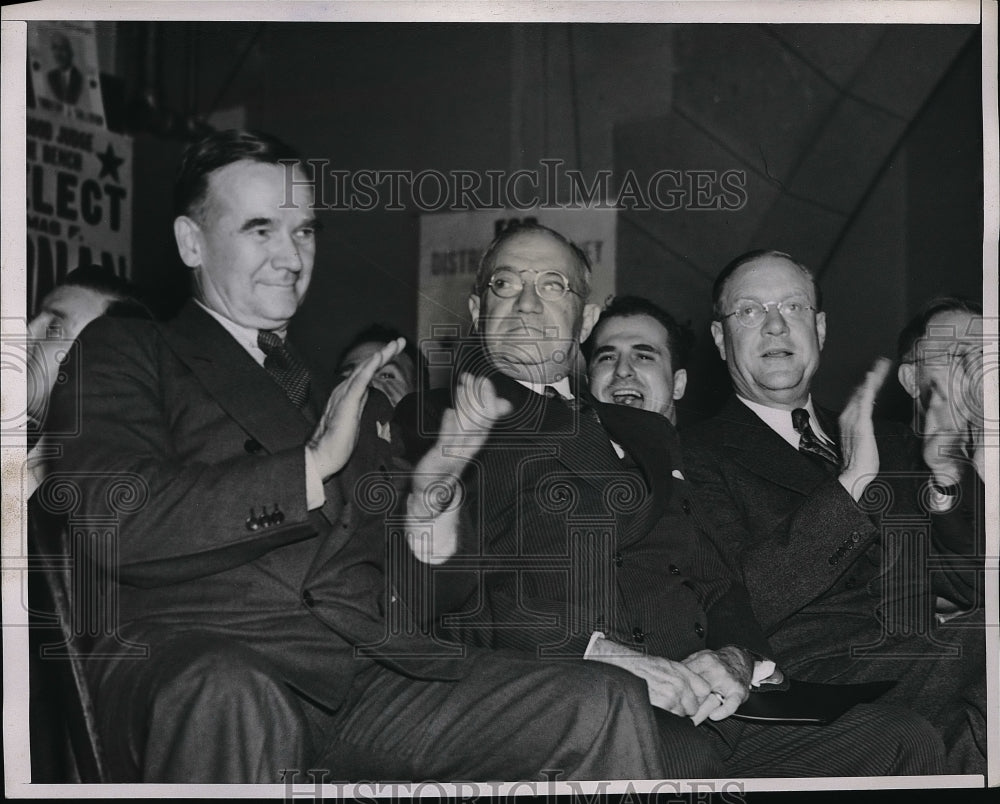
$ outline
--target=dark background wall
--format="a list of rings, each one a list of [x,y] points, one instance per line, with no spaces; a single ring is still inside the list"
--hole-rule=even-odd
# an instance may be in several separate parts
[[[787,249],[822,275],[830,332],[815,394],[829,405],[839,404],[876,354],[893,354],[896,333],[922,302],[934,295],[952,291],[982,298],[982,142],[979,30],[965,26],[751,25],[118,23],[102,37],[114,43],[117,89],[126,102],[147,86],[161,106],[223,126],[236,122],[270,131],[342,169],[472,170],[537,168],[540,158],[559,158],[589,174],[603,168],[644,177],[661,168],[744,170],[748,203],[737,212],[622,210],[618,226],[618,291],[647,295],[692,324],[699,337],[681,423],[713,410],[728,385],[708,335],[709,290],[715,273],[730,257],[756,246]],[[312,290],[294,326],[318,367],[328,371],[351,334],[374,319],[415,330],[419,212],[411,206],[406,211],[326,212]],[[185,271],[175,256],[170,227],[169,185],[181,144],[178,138],[136,131],[134,253],[137,277],[164,315],[176,308],[186,292]],[[897,393],[886,399],[906,416]]]

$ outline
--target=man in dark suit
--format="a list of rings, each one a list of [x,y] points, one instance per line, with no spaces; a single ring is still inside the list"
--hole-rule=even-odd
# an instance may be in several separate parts
[[[444,538],[432,528],[410,540],[416,556],[433,565],[429,580],[443,628],[470,644],[531,650],[544,657],[583,658],[619,666],[645,681],[664,736],[683,773],[694,765],[707,775],[766,776],[850,775],[935,772],[939,742],[923,721],[891,708],[859,706],[828,727],[761,726],[729,718],[756,683],[781,680],[742,587],[731,579],[702,530],[701,518],[682,473],[676,431],[662,415],[592,400],[577,377],[579,346],[597,319],[598,308],[587,303],[590,267],[585,254],[552,229],[532,224],[507,230],[486,250],[469,304],[478,336],[456,360],[456,373],[480,375],[479,386],[464,381],[453,397],[462,432],[478,434],[476,394],[489,401],[495,392],[509,408],[491,427],[488,439],[452,493],[440,493],[438,506],[460,498],[459,525]],[[432,394],[420,401],[425,431],[434,431],[434,412],[452,401]],[[901,744],[898,764],[883,752],[888,743]],[[463,449],[462,441],[441,439],[435,449]],[[397,407],[397,415],[411,410],[412,399]],[[408,424],[398,415],[394,428]]]
[[[693,340],[693,333],[665,310],[647,299],[635,296],[621,296],[613,299],[603,311],[584,346],[587,355],[589,388],[594,397],[603,402],[635,407],[664,415],[676,428],[677,424],[676,403],[683,398],[687,385],[687,361]]]
[[[57,66],[47,72],[47,80],[50,90],[55,98],[64,103],[75,104],[79,100],[83,86],[83,75],[73,62],[73,52],[69,40],[63,33],[53,33],[51,40],[51,50]]]
[[[725,360],[736,394],[717,416],[684,432],[686,466],[723,557],[743,579],[757,617],[791,674],[808,680],[843,682],[898,678],[898,685],[883,699],[909,705],[937,726],[948,748],[950,772],[985,772],[985,701],[965,694],[968,689],[984,690],[984,642],[982,628],[936,628],[933,620],[927,554],[934,530],[919,505],[919,490],[907,458],[905,431],[871,419],[875,396],[890,367],[886,359],[877,362],[837,420],[813,402],[809,391],[826,334],[826,318],[813,274],[786,254],[765,250],[737,257],[718,275],[713,292],[715,319],[710,327],[721,357]]]
[[[105,752],[115,781],[200,782],[278,782],[285,775],[320,767],[327,781],[369,779],[522,779],[553,772],[562,778],[659,778],[667,767],[642,687],[630,675],[579,663],[555,666],[515,652],[474,651],[430,640],[411,628],[392,576],[392,535],[385,518],[397,497],[386,430],[390,408],[383,394],[366,391],[375,372],[398,354],[404,343],[395,339],[363,362],[328,395],[284,336],[311,280],[317,229],[312,190],[289,147],[265,135],[222,131],[187,149],[177,178],[174,231],[181,259],[192,269],[196,296],[170,323],[104,318],[87,327],[76,344],[81,371],[53,394],[52,416],[65,425],[78,420],[78,435],[65,440],[65,455],[39,492],[43,506],[68,513],[70,529],[110,582],[85,603],[106,614],[87,664]],[[426,474],[450,467],[434,454],[420,468]]]

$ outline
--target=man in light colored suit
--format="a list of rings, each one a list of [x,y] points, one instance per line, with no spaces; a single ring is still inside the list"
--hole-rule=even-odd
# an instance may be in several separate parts
[[[878,361],[837,419],[813,401],[810,390],[828,328],[820,291],[810,271],[782,252],[758,250],[732,260],[718,276],[713,291],[712,336],[730,374],[735,394],[716,417],[684,431],[686,469],[711,523],[710,532],[727,564],[743,578],[761,624],[792,675],[809,680],[843,682],[898,678],[898,685],[884,698],[910,706],[937,726],[949,751],[950,772],[985,772],[985,696],[965,695],[969,688],[984,693],[985,654],[982,628],[936,628],[933,616],[928,549],[936,535],[930,518],[920,505],[920,490],[909,463],[905,428],[872,420],[875,396],[889,370],[889,360]]]
[[[113,781],[184,782],[277,782],[313,768],[325,770],[325,781],[371,779],[524,779],[555,773],[560,778],[661,778],[667,770],[656,728],[640,685],[630,676],[590,665],[549,665],[525,654],[460,649],[406,627],[411,620],[396,590],[407,579],[394,574],[394,538],[385,518],[406,497],[385,436],[391,408],[382,393],[367,391],[374,373],[401,352],[402,339],[393,340],[364,361],[330,393],[323,388],[285,336],[311,282],[318,226],[311,190],[293,149],[266,135],[232,131],[213,135],[187,149],[177,178],[174,231],[181,258],[193,273],[195,296],[170,323],[102,318],[85,329],[75,345],[80,371],[53,393],[52,416],[68,433],[64,455],[38,493],[40,506],[68,514],[70,528],[85,520],[83,559],[100,564],[109,582],[86,603],[107,606],[87,666],[104,751]],[[433,455],[419,468],[426,474],[449,466]]]

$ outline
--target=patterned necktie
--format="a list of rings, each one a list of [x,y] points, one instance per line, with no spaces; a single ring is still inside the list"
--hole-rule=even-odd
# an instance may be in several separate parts
[[[809,423],[810,415],[808,411],[801,408],[792,410],[792,419],[793,427],[800,435],[799,451],[805,453],[819,457],[825,462],[825,467],[839,469],[841,461],[838,449],[833,445],[826,443],[817,436]]]
[[[258,334],[258,345],[265,355],[264,367],[282,388],[288,397],[297,407],[302,408],[308,397],[310,381],[308,371],[301,361],[291,352],[280,337],[272,331],[260,330]]]

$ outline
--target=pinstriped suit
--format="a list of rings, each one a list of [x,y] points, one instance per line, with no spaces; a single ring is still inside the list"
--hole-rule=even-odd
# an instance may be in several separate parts
[[[546,655],[581,656],[594,629],[627,646],[678,661],[698,650],[732,643],[770,654],[743,587],[731,578],[705,534],[687,482],[673,473],[681,467],[677,435],[665,417],[588,399],[578,412],[561,400],[536,394],[501,374],[490,374],[499,394],[513,403],[513,414],[500,421],[464,479],[464,541],[457,557],[433,570],[436,611],[448,633],[474,645],[513,646]],[[731,719],[695,729],[688,720],[659,711],[665,739],[678,753],[693,750],[711,753],[725,774],[758,776],[936,772],[940,745],[925,723],[891,708],[860,707],[828,727],[759,726]],[[421,401],[412,396],[398,405],[393,428],[413,428],[418,410],[423,414],[423,431],[433,431],[436,418],[447,404],[447,394],[432,392]],[[908,759],[898,766],[882,752],[892,743]],[[619,460],[609,440],[622,444],[630,461]],[[411,445],[414,440],[400,432],[400,440]]]

